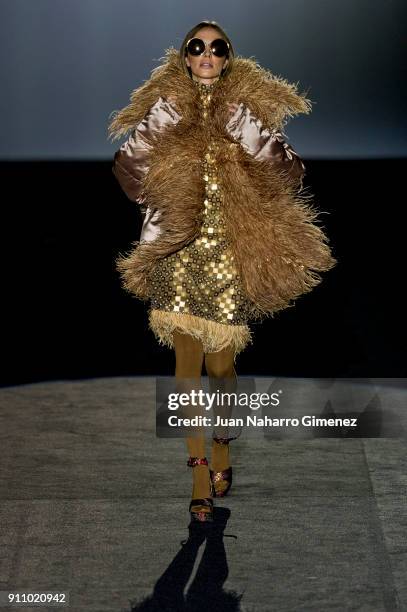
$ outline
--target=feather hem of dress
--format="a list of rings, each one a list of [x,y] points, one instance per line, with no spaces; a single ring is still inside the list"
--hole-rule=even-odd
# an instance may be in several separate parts
[[[247,344],[252,343],[252,333],[247,325],[230,325],[218,323],[211,320],[186,313],[167,312],[162,310],[155,309],[151,309],[149,315],[149,327],[155,335],[159,343],[170,348],[174,348],[173,335],[173,331],[180,331],[189,334],[195,338],[202,341],[205,354],[217,352],[231,345],[234,346],[235,356],[246,348]]]

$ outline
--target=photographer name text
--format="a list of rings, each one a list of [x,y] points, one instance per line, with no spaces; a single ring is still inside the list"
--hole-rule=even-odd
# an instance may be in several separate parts
[[[244,418],[222,418],[218,416],[215,420],[207,416],[195,416],[191,418],[179,417],[172,415],[168,419],[168,425],[172,427],[217,427],[221,426],[226,427],[296,427],[300,426],[309,427],[357,427],[357,418],[322,418],[311,415],[305,415],[300,418],[275,418],[266,416],[262,417],[255,415],[248,415]]]

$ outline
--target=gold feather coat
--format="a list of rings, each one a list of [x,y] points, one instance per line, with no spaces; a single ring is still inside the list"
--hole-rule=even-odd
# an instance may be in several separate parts
[[[110,137],[114,140],[131,132],[130,138],[115,154],[113,172],[130,199],[141,205],[144,215],[147,207],[159,228],[153,239],[134,241],[130,252],[118,256],[116,264],[125,289],[136,297],[145,301],[149,300],[149,274],[159,260],[181,249],[199,236],[204,208],[205,190],[202,169],[203,153],[211,142],[217,145],[216,162],[219,180],[224,194],[223,209],[228,240],[246,293],[253,304],[252,317],[260,319],[292,305],[294,300],[321,282],[321,272],[329,270],[336,264],[323,229],[316,224],[319,213],[313,204],[313,197],[302,188],[302,178],[305,168],[297,154],[281,137],[281,131],[288,119],[300,113],[310,113],[311,101],[297,91],[297,87],[260,66],[252,59],[235,57],[231,73],[217,80],[208,109],[209,120],[203,121],[201,104],[196,84],[182,69],[177,49],[166,49],[162,64],[155,68],[146,82],[131,93],[130,104],[119,111],[114,111],[108,130]],[[229,103],[235,104],[235,112],[232,117]]]

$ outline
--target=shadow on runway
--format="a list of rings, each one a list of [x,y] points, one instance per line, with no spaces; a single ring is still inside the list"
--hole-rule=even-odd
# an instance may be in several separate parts
[[[230,510],[226,508],[214,508],[214,522],[206,524],[189,524],[189,538],[182,543],[182,547],[168,567],[156,583],[152,594],[139,602],[131,602],[131,612],[206,612],[210,610],[228,612],[239,612],[242,595],[229,591],[225,591],[223,587],[228,575],[228,567],[225,548],[223,541],[224,531],[230,516]],[[199,549],[204,542],[206,542],[202,558],[193,580],[185,596],[185,589],[191,577]]]

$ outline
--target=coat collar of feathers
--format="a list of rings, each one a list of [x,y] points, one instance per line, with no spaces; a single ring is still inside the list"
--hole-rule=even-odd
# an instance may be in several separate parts
[[[213,105],[226,113],[226,102],[244,103],[262,123],[264,127],[282,129],[290,118],[301,113],[307,114],[311,111],[312,101],[306,98],[306,93],[298,94],[297,83],[290,83],[260,66],[254,59],[237,56],[233,62],[233,67],[229,74],[219,78],[213,92]],[[150,78],[145,81],[143,85],[133,90],[130,96],[130,104],[119,111],[113,111],[113,117],[108,128],[110,138],[114,140],[125,135],[143,120],[148,111],[160,97],[172,96],[176,98],[176,105],[182,115],[192,114],[198,95],[196,84],[182,69],[179,53],[175,48],[171,47],[165,51],[161,64],[152,70]]]

